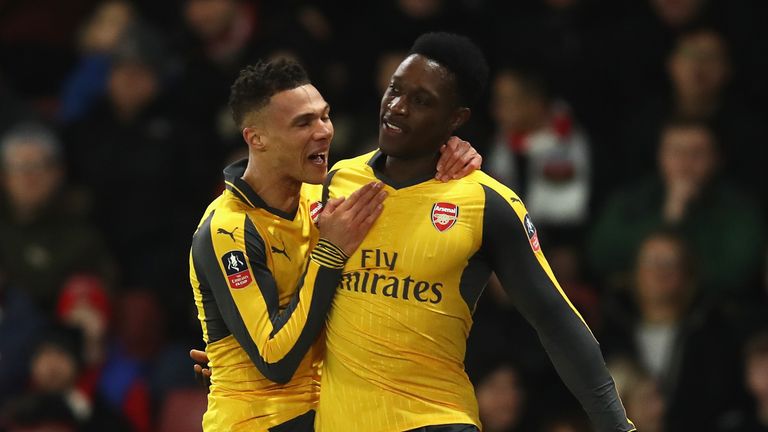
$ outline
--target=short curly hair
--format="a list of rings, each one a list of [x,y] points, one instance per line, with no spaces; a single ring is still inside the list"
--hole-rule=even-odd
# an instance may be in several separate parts
[[[470,106],[476,102],[486,87],[489,74],[489,66],[482,52],[469,38],[457,34],[442,32],[434,32],[420,35],[410,49],[409,55],[418,54],[437,62],[454,75],[456,84],[456,89],[460,104]]]
[[[245,117],[249,113],[260,109],[268,104],[271,97],[277,93],[311,83],[306,71],[298,62],[288,59],[280,59],[266,62],[260,61],[243,69],[232,86],[229,99],[229,105],[235,122],[240,128]]]

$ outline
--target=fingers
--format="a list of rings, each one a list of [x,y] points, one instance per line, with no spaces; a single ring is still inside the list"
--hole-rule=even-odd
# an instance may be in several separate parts
[[[205,364],[209,361],[208,357],[205,351],[200,350],[192,349],[189,354],[191,359],[197,363]]]
[[[460,178],[460,174],[476,152],[467,141],[462,140],[457,137],[451,137],[445,145],[445,150],[441,150],[442,154],[441,158],[438,164],[436,179],[443,181],[447,181],[451,179]]]
[[[333,198],[329,199],[326,203],[321,212],[325,212],[332,213],[345,201],[345,197],[341,196],[343,197]]]
[[[454,179],[457,179],[465,177],[481,167],[482,162],[482,158],[473,148],[471,152],[466,154],[462,159],[459,165],[458,172],[450,176]]]
[[[341,210],[346,211],[350,211],[352,215],[363,210],[371,201],[375,199],[383,187],[383,183],[379,182],[371,182],[354,192],[340,207]]]
[[[436,178],[439,180],[443,180],[444,175],[446,172],[446,167],[454,164],[461,152],[457,151],[457,148],[462,141],[459,137],[451,136],[445,144],[440,148],[441,156],[436,166],[437,172]]]
[[[351,223],[354,227],[355,224],[365,224],[365,221],[372,215],[377,213],[380,214],[383,209],[383,203],[388,194],[385,190],[381,190],[367,202],[359,202],[359,207],[352,209],[353,214],[352,215]],[[367,232],[368,228],[364,228],[364,232]],[[373,219],[374,221],[378,216]]]

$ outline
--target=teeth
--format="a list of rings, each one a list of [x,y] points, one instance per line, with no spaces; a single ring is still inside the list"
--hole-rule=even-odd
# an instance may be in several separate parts
[[[309,156],[309,159],[314,161],[323,162],[326,160],[326,154],[324,153],[316,153],[318,154],[313,154]]]
[[[402,132],[402,129],[389,123],[390,122],[384,121],[385,127],[386,127],[393,130],[394,131],[398,132]]]

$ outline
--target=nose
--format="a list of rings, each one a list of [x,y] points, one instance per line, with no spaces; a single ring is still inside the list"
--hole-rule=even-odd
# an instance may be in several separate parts
[[[314,135],[314,139],[319,140],[330,139],[333,134],[333,125],[330,119],[324,122],[321,118],[318,122],[318,126],[315,128]]]
[[[394,96],[390,102],[388,103],[388,107],[391,112],[395,114],[403,115],[407,115],[407,105],[404,96]]]

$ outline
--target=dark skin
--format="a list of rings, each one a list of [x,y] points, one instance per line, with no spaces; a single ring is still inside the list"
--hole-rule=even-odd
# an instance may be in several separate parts
[[[469,108],[461,106],[456,89],[455,79],[452,73],[438,63],[418,54],[413,54],[404,60],[393,75],[390,84],[381,101],[380,114],[379,144],[382,152],[387,156],[385,165],[382,169],[387,176],[398,182],[423,177],[435,172],[441,146],[455,130],[469,119],[471,112]]]
[[[404,60],[393,75],[389,86],[382,98],[380,112],[379,146],[386,159],[382,172],[394,181],[404,181],[434,175],[438,180],[445,181],[464,177],[479,167],[482,160],[474,150],[462,152],[461,146],[469,146],[466,142],[451,137],[454,131],[466,122],[471,114],[470,109],[461,105],[456,90],[455,78],[445,67],[421,55],[414,54]],[[209,387],[211,372],[207,366],[208,358],[204,351],[192,349],[189,355],[195,363],[194,369],[197,380]]]

